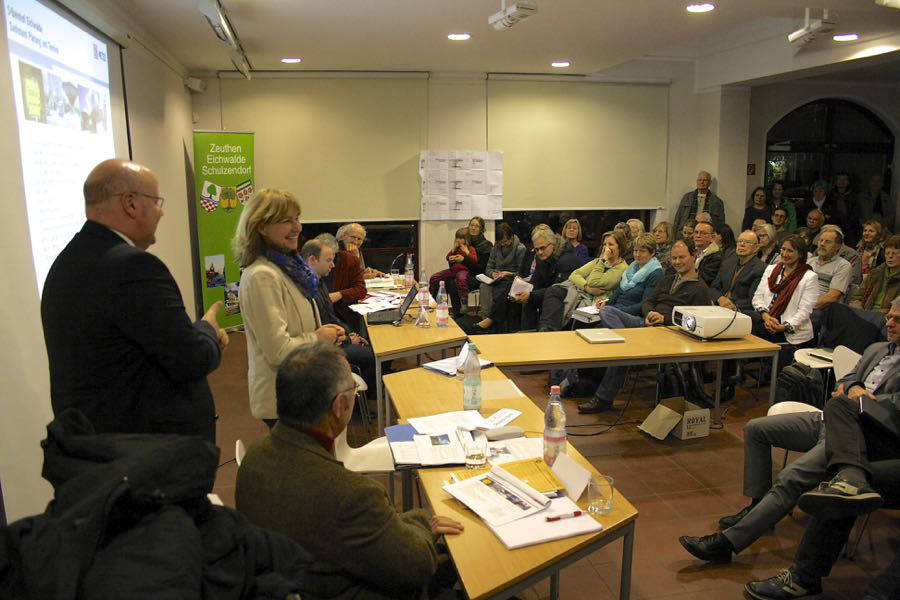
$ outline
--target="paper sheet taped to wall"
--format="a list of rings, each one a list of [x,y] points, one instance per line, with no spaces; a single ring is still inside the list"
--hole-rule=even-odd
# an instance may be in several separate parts
[[[498,152],[463,150],[425,150],[420,153],[419,168],[422,201],[421,216],[422,220],[467,220],[474,216],[495,220],[502,219],[503,178],[503,154]]]

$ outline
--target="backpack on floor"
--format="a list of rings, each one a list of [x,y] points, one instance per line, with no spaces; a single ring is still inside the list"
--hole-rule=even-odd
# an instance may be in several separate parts
[[[773,403],[792,401],[804,403],[823,409],[823,380],[819,370],[800,363],[794,362],[783,369],[777,377],[775,394]]]

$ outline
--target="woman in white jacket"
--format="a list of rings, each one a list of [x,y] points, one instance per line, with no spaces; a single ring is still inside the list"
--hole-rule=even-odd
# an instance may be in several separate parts
[[[246,334],[248,357],[248,378],[251,413],[272,428],[278,419],[275,398],[275,380],[278,367],[290,352],[303,344],[319,340],[338,345],[344,340],[344,330],[336,325],[322,325],[314,299],[319,283],[317,276],[298,253],[298,241],[302,227],[299,220],[301,208],[298,200],[289,192],[267,188],[260,191],[244,206],[232,243],[236,259],[242,270],[239,290],[240,306]]]
[[[779,370],[791,362],[794,351],[798,348],[806,346],[813,340],[813,328],[810,317],[819,295],[817,275],[806,262],[807,244],[801,236],[791,235],[784,240],[781,247],[781,261],[767,267],[754,294],[752,302],[755,312],[753,316],[753,334],[776,343],[785,344],[779,354],[778,363]]]

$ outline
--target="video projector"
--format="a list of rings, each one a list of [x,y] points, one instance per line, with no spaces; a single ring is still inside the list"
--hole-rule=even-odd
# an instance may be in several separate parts
[[[684,332],[701,340],[720,339],[730,339],[742,337],[750,333],[752,324],[750,317],[743,313],[718,306],[677,306],[673,308],[672,320],[674,325]]]

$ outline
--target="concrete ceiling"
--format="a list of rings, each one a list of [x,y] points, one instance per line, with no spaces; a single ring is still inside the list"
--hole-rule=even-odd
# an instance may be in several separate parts
[[[719,8],[710,13],[692,15],[685,11],[686,0],[538,0],[538,13],[508,30],[496,31],[487,24],[488,16],[499,10],[501,0],[222,0],[254,70],[357,70],[592,74],[635,58],[651,56],[673,48],[687,48],[689,54],[702,57],[707,38],[720,44],[723,36],[756,20],[786,24],[801,18],[808,0],[715,0]],[[193,73],[233,69],[224,48],[196,8],[196,0],[119,0],[118,5]],[[866,40],[900,31],[900,10],[876,6],[872,0],[830,0],[830,8],[837,13],[839,31],[857,31]],[[466,42],[451,42],[445,37],[452,32],[469,32],[473,38]],[[570,69],[551,69],[551,60],[568,59],[574,63]],[[301,56],[304,62],[297,66],[282,65],[280,57]],[[825,38],[815,44],[834,43]]]

